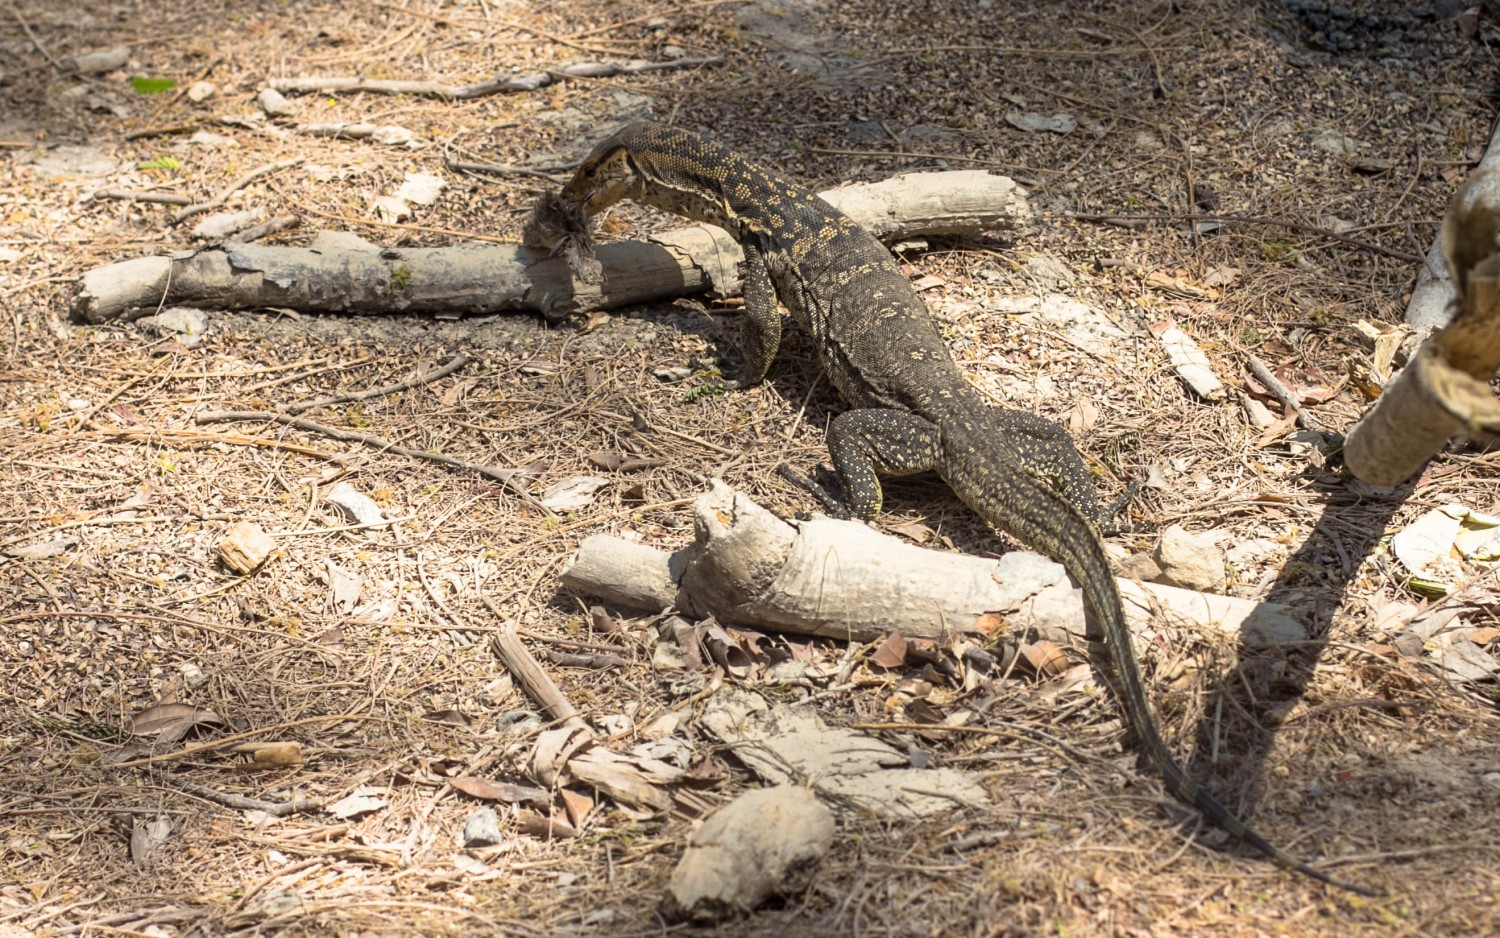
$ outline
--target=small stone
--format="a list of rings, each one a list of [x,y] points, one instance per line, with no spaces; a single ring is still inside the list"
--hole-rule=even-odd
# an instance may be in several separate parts
[[[113,48],[75,55],[66,60],[72,69],[83,74],[94,74],[111,71],[125,66],[129,60],[130,50],[128,46],[118,46]]]
[[[278,91],[269,87],[261,90],[257,98],[257,103],[266,114],[271,117],[290,117],[297,113],[297,107]]]
[[[382,510],[374,500],[357,489],[346,481],[341,481],[333,486],[325,496],[326,500],[341,510],[347,519],[356,524],[365,525],[380,524],[386,520]]]
[[[237,522],[228,528],[218,546],[219,557],[229,569],[242,575],[248,574],[265,562],[275,548],[275,541],[261,528],[252,522]]]
[[[693,835],[673,874],[663,909],[669,917],[707,923],[751,911],[772,897],[794,895],[804,890],[833,841],[834,823],[832,812],[805,788],[789,785],[747,792],[706,820]]]
[[[214,96],[217,91],[217,87],[212,82],[204,81],[197,81],[187,90],[187,96],[189,100],[195,103],[200,103]]]
[[[1161,541],[1155,552],[1155,559],[1163,571],[1161,581],[1168,584],[1205,592],[1222,594],[1226,587],[1225,559],[1222,552],[1209,536],[1195,535],[1178,525],[1174,525],[1163,531]]]
[[[198,309],[179,307],[169,307],[158,314],[144,318],[137,324],[151,333],[161,336],[172,334],[200,337],[206,333],[209,325],[208,314]]]
[[[1152,582],[1162,575],[1162,570],[1150,555],[1142,553],[1136,553],[1126,557],[1117,564],[1117,569],[1120,576],[1142,582]]]
[[[462,835],[463,845],[467,848],[474,848],[498,845],[504,842],[504,837],[499,828],[497,814],[493,809],[486,807],[475,811],[466,821]]]
[[[262,206],[249,210],[211,214],[194,227],[192,234],[197,238],[208,241],[218,241],[258,223],[265,217],[266,211]]]

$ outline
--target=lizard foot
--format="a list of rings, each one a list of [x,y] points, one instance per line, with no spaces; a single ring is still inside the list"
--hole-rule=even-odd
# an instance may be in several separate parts
[[[1142,480],[1136,479],[1129,484],[1123,494],[1113,503],[1103,511],[1096,525],[1101,535],[1106,536],[1154,531],[1156,526],[1149,524],[1122,523],[1114,520],[1138,495],[1142,486]]]
[[[853,516],[848,506],[840,499],[831,493],[825,483],[834,474],[820,465],[815,472],[820,478],[819,482],[794,470],[787,463],[777,465],[777,472],[794,485],[808,492],[822,504],[824,510],[829,516],[839,520],[852,520]],[[837,485],[836,476],[833,481]]]

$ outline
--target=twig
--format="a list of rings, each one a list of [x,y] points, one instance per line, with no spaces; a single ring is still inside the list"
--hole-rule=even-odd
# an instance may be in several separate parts
[[[1278,379],[1267,365],[1255,355],[1249,354],[1248,361],[1252,374],[1289,410],[1296,414],[1298,423],[1305,429],[1325,434],[1328,430],[1320,421],[1305,410],[1292,392]]]
[[[593,654],[572,653],[549,649],[546,653],[547,659],[554,664],[564,667],[571,667],[604,670],[610,668],[623,667],[628,664],[626,659],[618,655],[609,653]]]
[[[208,742],[190,746],[171,752],[154,755],[108,765],[109,769],[116,770],[153,765],[179,760],[203,753],[223,750],[235,744],[272,733],[284,732],[301,726],[349,721],[383,722],[383,718],[355,712],[314,716],[270,725],[233,734]]]
[[[493,652],[531,698],[535,700],[552,719],[566,726],[588,730],[588,726],[575,708],[520,641],[514,619],[504,623],[501,629],[492,639],[491,645]],[[499,611],[489,601],[487,597],[482,598],[491,612],[499,615]]]
[[[463,100],[503,93],[533,92],[560,81],[584,78],[602,78],[723,64],[724,56],[701,56],[658,62],[579,62],[555,69],[487,80],[466,85],[452,85],[434,81],[369,79],[353,76],[320,76],[270,79],[269,86],[278,92],[296,94],[310,93],[327,94],[349,92],[380,94],[404,94]]]
[[[291,415],[257,411],[216,411],[197,414],[195,420],[199,423],[242,421],[268,421],[326,436],[341,441],[359,443],[373,448],[474,472],[501,483],[527,504],[543,512],[549,517],[556,517],[522,486],[514,477],[521,474],[518,470],[502,469],[470,462],[453,457],[403,446],[374,435],[339,429]]]
[[[1172,213],[1150,214],[1116,214],[1058,213],[1047,217],[1060,218],[1119,225],[1129,227],[1138,222],[1157,221],[1181,221],[1185,222],[1214,221],[1226,223],[1267,225],[1305,232],[1356,246],[1369,251],[1412,263],[1423,263],[1423,257],[1411,253],[1387,248],[1321,227],[1289,219],[1258,216],[1211,214]]]
[[[187,206],[192,204],[192,198],[184,194],[172,192],[141,192],[117,189],[103,189],[93,192],[90,198],[96,200],[106,199],[125,200],[173,205]]]
[[[290,159],[262,166],[245,174],[207,201],[191,205],[174,214],[170,220],[172,225],[176,225],[193,216],[217,208],[232,195],[256,179],[274,172],[303,163],[303,156]]]
[[[297,215],[289,214],[276,216],[258,225],[243,230],[235,234],[228,240],[238,243],[249,243],[279,232],[292,229],[301,225],[301,219]]]
[[[38,51],[54,68],[61,72],[67,71],[66,66],[52,55],[36,35],[27,21],[15,5],[11,5],[10,9],[14,17],[18,22],[27,36]]]
[[[294,798],[285,802],[270,802],[233,793],[223,792],[180,779],[162,778],[163,784],[223,806],[238,810],[257,810],[275,817],[285,817],[295,814],[318,810],[323,807],[323,802],[305,797]]]
[[[291,404],[281,409],[288,414],[296,415],[315,408],[333,404],[377,398],[436,381],[464,367],[470,360],[468,355],[460,353],[452,356],[444,363],[431,371],[414,375],[407,379],[386,386],[339,394],[307,402]]]
[[[483,162],[461,161],[449,159],[445,162],[449,169],[456,171],[486,173],[502,175],[521,175],[532,176],[556,183],[566,182],[566,175],[550,173],[545,171],[503,164]]]

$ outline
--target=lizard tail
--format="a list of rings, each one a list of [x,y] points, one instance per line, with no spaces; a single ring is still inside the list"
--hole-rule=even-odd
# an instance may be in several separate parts
[[[1332,886],[1371,897],[1382,894],[1335,878],[1279,849],[1255,832],[1190,778],[1163,743],[1125,620],[1120,594],[1107,557],[1094,527],[1072,503],[1031,474],[1011,469],[1003,480],[988,478],[989,473],[982,468],[972,474],[964,471],[962,459],[949,459],[943,476],[952,489],[991,525],[1058,560],[1082,588],[1086,605],[1102,628],[1113,662],[1124,709],[1145,753],[1166,782],[1172,794],[1199,810],[1207,819],[1283,867]],[[963,441],[954,441],[953,427],[944,427],[945,442],[963,447]]]

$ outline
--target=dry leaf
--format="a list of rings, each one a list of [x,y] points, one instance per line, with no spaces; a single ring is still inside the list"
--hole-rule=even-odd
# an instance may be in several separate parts
[[[603,606],[590,606],[588,611],[591,630],[596,633],[607,634],[620,631],[621,627],[619,621],[612,616]]]
[[[479,379],[474,377],[464,377],[454,382],[441,396],[442,403],[447,407],[452,407],[464,399],[470,391],[479,384]]]
[[[199,709],[189,704],[177,703],[164,703],[146,709],[130,717],[130,731],[136,735],[166,735],[170,732],[177,733],[172,739],[178,739],[190,728],[197,725],[223,725],[223,720],[213,710]]]
[[[551,486],[542,493],[539,500],[542,505],[555,512],[566,512],[580,510],[592,504],[597,491],[608,484],[608,480],[594,476],[574,476],[560,481]]]
[[[130,841],[130,851],[132,860],[137,866],[144,867],[150,865],[154,851],[167,840],[173,829],[171,819],[164,817],[160,817],[144,824],[138,818],[132,829]]]
[[[935,533],[931,527],[920,521],[911,519],[897,521],[884,524],[885,529],[892,533],[905,537],[918,544],[925,543],[934,537]]]
[[[892,632],[872,654],[869,660],[872,666],[888,670],[898,669],[906,663],[908,644],[907,640],[899,632]]]
[[[362,578],[356,573],[340,566],[331,559],[326,559],[326,563],[328,582],[333,594],[332,599],[335,610],[347,615],[357,607],[363,584]]]
[[[252,765],[258,767],[280,767],[301,765],[303,761],[301,753],[300,744],[296,742],[284,742],[262,746],[252,754]]]
[[[341,821],[386,808],[387,804],[381,796],[383,789],[376,787],[366,787],[362,786],[347,796],[327,806],[327,811]]]
[[[533,804],[543,808],[551,804],[551,797],[547,791],[537,787],[490,780],[472,776],[461,776],[447,780],[450,787],[462,793],[481,800]]]
[[[569,821],[574,828],[581,829],[584,822],[595,806],[595,800],[586,794],[567,788],[559,789],[559,794]]]
[[[454,726],[466,728],[472,726],[473,720],[461,711],[452,708],[443,710],[431,711],[423,715],[423,720]]]
[[[1036,674],[1043,677],[1056,677],[1068,671],[1069,664],[1066,654],[1057,644],[1046,640],[1036,642],[1022,646],[1019,650],[1024,659]]]
[[[1074,435],[1082,435],[1093,428],[1097,423],[1101,412],[1098,406],[1089,398],[1080,398],[1070,410],[1067,417],[1067,426]]]
[[[986,612],[976,617],[971,625],[971,629],[986,635],[991,635],[1006,627],[1006,619],[998,613],[992,612]]]
[[[578,831],[565,821],[559,818],[547,819],[529,812],[525,812],[518,815],[515,819],[517,829],[522,833],[535,837],[546,839],[561,837],[571,838],[578,836]]]

